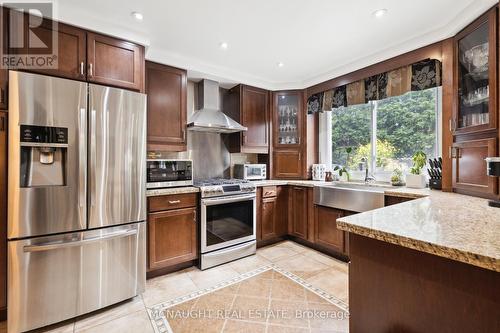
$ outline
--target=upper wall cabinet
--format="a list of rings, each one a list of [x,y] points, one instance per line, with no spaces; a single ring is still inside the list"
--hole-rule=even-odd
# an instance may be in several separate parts
[[[46,18],[44,18],[40,25],[36,27],[28,29],[30,23],[27,14],[22,21],[25,32],[31,31],[40,41],[46,45],[54,44],[52,37],[54,32],[57,39],[57,69],[42,69],[36,68],[30,69],[30,72],[38,73],[72,79],[86,80],[86,34],[85,30],[70,26],[65,24],[52,21]],[[9,49],[8,53],[13,54],[20,52],[19,49]],[[20,16],[9,16],[9,19],[14,20],[20,19]],[[24,36],[24,40],[28,40],[28,36]],[[31,52],[27,50],[24,52]]]
[[[229,151],[235,153],[239,152],[244,153],[258,153],[267,154],[269,151],[269,118],[269,91],[245,85],[239,85],[230,89],[224,94],[223,111],[233,119],[237,121],[242,125],[249,129],[244,132],[230,134],[227,138]]]
[[[87,73],[89,81],[106,85],[116,86],[134,90],[142,90],[143,82],[144,49],[142,46],[111,37],[92,33],[87,33]]]
[[[272,173],[272,178],[303,179],[306,174],[306,164],[304,159],[305,135],[303,128],[304,119],[305,121],[303,91],[287,91],[273,92],[272,102],[273,101],[272,113],[273,115],[273,132]]]
[[[493,8],[470,25],[455,37],[456,77],[455,88],[457,99],[457,105],[454,111],[452,126],[455,134],[461,134],[484,131],[497,128],[497,45],[497,8]]]
[[[146,93],[148,94],[147,107],[148,116],[147,135],[147,145],[149,151],[186,151],[186,145],[187,92],[187,72],[184,70],[146,61]]]
[[[34,26],[30,21],[34,16],[4,9],[2,16],[4,31],[9,37],[9,41],[14,38],[22,43],[20,47],[5,46],[5,51],[10,54],[31,54],[40,52],[33,48],[28,49],[29,41],[35,37],[37,42],[49,46],[57,47],[57,67],[52,69],[46,68],[19,68],[23,70],[48,75],[72,79],[81,80],[138,91],[144,91],[144,47],[130,42],[92,32],[45,18]],[[23,26],[23,29],[9,30],[13,26]],[[16,33],[23,34],[17,37]],[[4,104],[0,102],[0,107]]]
[[[281,92],[275,92],[273,95],[273,116],[274,124],[273,126],[274,148],[296,148],[300,147],[302,139],[303,107],[303,93],[300,91],[285,91]]]

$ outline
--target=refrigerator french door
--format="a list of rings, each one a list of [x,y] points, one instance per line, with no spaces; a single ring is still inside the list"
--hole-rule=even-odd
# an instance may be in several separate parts
[[[118,89],[40,75],[10,71],[9,77],[8,266],[8,332],[21,332],[59,322],[121,301],[141,293],[145,287],[145,232],[146,206],[145,191],[146,159],[146,96],[142,94]]]

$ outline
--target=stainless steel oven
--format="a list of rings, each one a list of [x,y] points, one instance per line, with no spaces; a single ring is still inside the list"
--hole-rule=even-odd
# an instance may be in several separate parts
[[[192,170],[192,161],[190,160],[157,159],[147,159],[147,188],[150,189],[193,185]]]
[[[255,186],[249,182],[230,180],[221,185],[210,185],[200,186],[202,196],[200,213],[201,217],[200,230],[201,249],[200,268],[204,269],[218,265],[250,255],[254,254],[256,250],[256,201]]]

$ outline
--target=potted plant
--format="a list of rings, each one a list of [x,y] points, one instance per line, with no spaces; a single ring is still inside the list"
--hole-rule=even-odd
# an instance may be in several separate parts
[[[391,177],[391,184],[394,186],[402,186],[404,185],[403,174],[402,170],[399,168],[397,168],[393,170],[393,173]]]
[[[338,166],[340,165],[335,166],[334,171],[338,171],[338,173],[339,177],[343,177],[344,174],[348,183],[350,180],[350,176],[349,172],[347,168],[347,164],[349,164],[350,159],[350,155],[352,151],[352,148],[350,147],[346,147],[345,150],[347,156],[346,157],[346,166]]]
[[[427,158],[426,154],[422,151],[417,151],[412,158],[413,162],[413,166],[410,170],[410,174],[406,175],[406,186],[410,188],[416,188],[421,189],[426,187],[426,176],[422,173],[422,169],[423,169],[426,163]]]

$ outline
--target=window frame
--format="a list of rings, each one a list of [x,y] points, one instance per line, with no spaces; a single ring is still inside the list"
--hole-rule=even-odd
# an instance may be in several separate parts
[[[324,112],[319,114],[318,147],[318,151],[319,163],[326,164],[328,168],[332,168],[338,164],[333,161],[333,147],[332,136],[333,132],[332,127],[333,117],[332,112]],[[392,171],[378,171],[376,166],[377,160],[377,121],[379,100],[369,102],[371,115],[370,120],[370,152],[369,167],[370,175],[375,177],[376,181],[389,182],[391,177]],[[436,118],[435,125],[435,132],[436,140],[434,150],[434,156],[442,156],[442,86],[438,86],[430,89],[434,89]],[[364,180],[364,171],[362,178],[358,170],[349,170],[351,175],[351,180]]]

